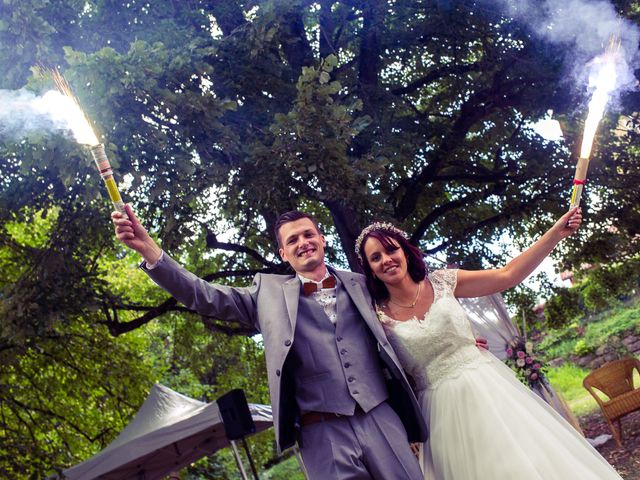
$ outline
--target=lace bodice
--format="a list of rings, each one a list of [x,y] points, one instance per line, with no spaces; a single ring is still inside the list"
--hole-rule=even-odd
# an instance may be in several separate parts
[[[422,320],[415,318],[404,321],[396,321],[378,309],[378,315],[389,340],[406,372],[414,378],[417,391],[434,387],[443,380],[456,375],[471,364],[486,361],[475,344],[475,338],[465,312],[453,294],[457,281],[457,269],[436,270],[427,276],[433,288],[434,299],[431,307]]]

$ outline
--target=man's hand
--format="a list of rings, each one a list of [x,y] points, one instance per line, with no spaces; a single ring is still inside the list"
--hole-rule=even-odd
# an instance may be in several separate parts
[[[116,238],[124,244],[142,255],[146,262],[152,264],[156,263],[160,257],[161,249],[149,235],[145,228],[140,223],[133,211],[130,205],[126,204],[125,209],[126,215],[116,211],[111,214],[112,219],[115,229]]]
[[[477,337],[476,340],[476,345],[480,350],[484,350],[488,351],[488,344],[487,340],[481,337]]]

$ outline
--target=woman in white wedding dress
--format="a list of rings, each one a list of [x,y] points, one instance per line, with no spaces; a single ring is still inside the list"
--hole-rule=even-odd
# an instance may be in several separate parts
[[[356,243],[356,252],[361,260],[380,319],[389,339],[406,371],[415,381],[417,395],[430,430],[430,437],[420,453],[426,480],[604,480],[621,478],[599,453],[566,421],[518,380],[512,370],[488,352],[478,349],[470,324],[456,297],[476,297],[492,294],[513,287],[529,275],[561,240],[577,230],[582,220],[580,209],[572,209],[566,214],[532,246],[500,269],[475,271],[457,270],[438,270],[427,274],[421,253],[407,241],[406,234],[392,225],[376,223],[364,229]]]

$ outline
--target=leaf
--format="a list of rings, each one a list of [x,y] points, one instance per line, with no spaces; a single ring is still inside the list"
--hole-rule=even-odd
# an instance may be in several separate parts
[[[326,71],[322,71],[324,72],[321,72],[319,77],[319,81],[321,84],[325,84],[329,82],[330,80],[330,75]]]
[[[326,72],[331,72],[338,64],[338,59],[335,54],[330,54],[324,59],[323,66],[323,70]]]

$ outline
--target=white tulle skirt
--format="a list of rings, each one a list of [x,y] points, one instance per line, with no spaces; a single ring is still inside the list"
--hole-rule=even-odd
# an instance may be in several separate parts
[[[429,441],[422,447],[421,460],[426,480],[604,480],[621,478],[600,454],[572,427],[540,398],[519,382],[511,370],[490,354],[486,354],[484,362],[463,369],[459,375],[442,381],[434,388],[420,392],[419,397],[430,431]]]

